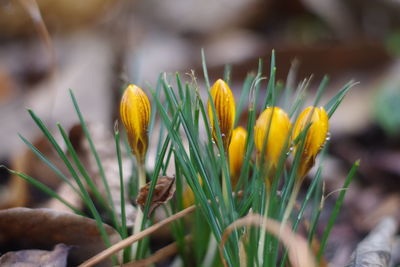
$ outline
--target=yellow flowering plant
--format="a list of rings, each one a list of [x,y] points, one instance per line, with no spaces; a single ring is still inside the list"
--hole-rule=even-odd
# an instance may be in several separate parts
[[[148,129],[150,118],[150,103],[147,96],[143,91],[143,90],[135,85],[129,85],[124,92],[121,99],[120,108],[120,113],[121,119],[125,127],[127,133],[129,145],[130,145],[132,152],[135,156],[140,164],[143,164],[147,150],[148,144]]]
[[[124,249],[123,258],[112,257],[114,265],[140,260],[153,260],[152,254],[161,255],[149,245],[149,234],[171,222],[171,235],[175,240],[176,255],[171,255],[184,266],[239,266],[245,263],[249,266],[285,266],[289,263],[295,266],[306,267],[317,266],[323,255],[329,235],[346,191],[341,189],[336,205],[322,236],[315,236],[315,230],[321,210],[318,202],[322,193],[322,161],[326,152],[329,133],[329,119],[354,83],[348,83],[332,98],[326,103],[321,103],[320,98],[326,85],[326,78],[322,81],[313,105],[301,111],[305,100],[299,92],[304,92],[309,82],[301,83],[296,92],[288,85],[283,93],[275,79],[275,59],[273,53],[268,81],[266,83],[261,61],[256,75],[250,73],[242,86],[237,104],[230,86],[229,73],[210,86],[205,59],[203,54],[204,85],[198,84],[195,79],[184,84],[179,73],[174,77],[161,74],[155,88],[141,88],[135,85],[128,85],[122,95],[120,103],[120,118],[126,132],[126,146],[121,149],[119,129],[115,128],[115,143],[121,186],[121,211],[117,211],[109,191],[108,181],[115,177],[106,177],[101,161],[72,91],[71,98],[99,169],[106,194],[100,193],[85,170],[64,129],[58,125],[68,149],[67,155],[44,124],[33,111],[28,111],[35,122],[49,140],[65,164],[77,186],[71,184],[72,188],[81,196],[90,216],[95,219],[108,250],[85,262],[82,266],[92,266]],[[148,195],[142,198],[142,210],[137,207],[135,215],[126,213],[126,193],[130,199],[136,199],[136,193],[127,189],[123,179],[127,174],[122,172],[122,153],[124,148],[136,159],[131,182]],[[58,199],[78,214],[82,212],[49,188],[23,173],[12,171]],[[307,206],[311,210],[309,234],[305,237],[296,232]],[[294,236],[302,245],[303,256],[307,255],[307,264],[296,260],[296,253],[286,238]],[[112,245],[109,235],[104,226],[106,219],[123,239],[122,244]],[[28,141],[22,137],[23,141],[63,179],[67,178]],[[145,170],[146,154],[149,146],[155,146],[155,160],[150,169]],[[298,192],[307,176],[312,179],[308,188],[304,188],[305,198],[298,201]],[[164,213],[157,214],[158,223],[153,219],[153,200],[157,206],[164,204]],[[350,171],[343,188],[348,188],[358,166],[357,161]],[[160,176],[171,176],[168,188],[164,190],[158,182]],[[319,250],[314,253],[310,248],[310,242],[316,238],[321,240]],[[157,198],[156,194],[166,194],[169,200],[176,189],[175,196],[165,203]],[[127,225],[127,218],[136,216],[133,226]],[[153,123],[159,123],[157,132],[153,131]],[[179,220],[193,213],[191,220]],[[313,167],[317,168],[314,175],[310,171]],[[146,170],[150,182],[146,184]],[[292,209],[297,202],[300,209]],[[314,199],[315,207],[310,203],[310,199]],[[300,96],[292,99],[291,94]],[[234,83],[233,92],[238,89]],[[280,233],[275,227],[280,226]]]

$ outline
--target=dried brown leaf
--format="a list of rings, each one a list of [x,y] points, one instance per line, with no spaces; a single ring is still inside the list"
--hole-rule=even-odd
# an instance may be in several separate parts
[[[392,217],[400,219],[400,212],[399,208],[400,202],[400,194],[396,193],[384,197],[380,202],[376,204],[373,208],[362,217],[360,222],[362,227],[369,230],[374,228],[384,217]]]
[[[0,257],[0,265],[3,267],[33,267],[42,266],[63,267],[67,266],[67,258],[70,247],[63,244],[57,244],[52,251],[42,250],[34,250],[36,249],[29,250],[25,250],[8,252],[4,254]]]
[[[4,210],[0,211],[0,250],[5,251],[9,250],[11,246],[16,250],[20,250],[36,248],[45,249],[51,249],[57,244],[62,243],[73,247],[70,252],[69,264],[76,265],[106,248],[99,232],[95,221],[91,219],[73,214],[46,209],[13,208],[13,209]],[[106,230],[110,237],[112,243],[118,242],[120,238],[117,232],[109,226],[105,225]],[[110,266],[111,262],[107,261],[102,266]]]
[[[8,184],[7,185],[8,189],[0,196],[0,209],[4,209],[28,205],[32,207],[37,205],[39,201],[43,201],[43,196],[48,197],[45,194],[32,186],[26,181],[17,175],[12,175]],[[35,154],[27,146],[23,152],[13,157],[10,168],[27,174],[53,189],[57,188],[61,184],[60,180],[57,176],[43,161],[39,160]],[[50,143],[43,135],[33,141],[33,145],[50,161],[64,173],[66,168],[65,168],[61,160],[52,148]]]
[[[148,216],[150,216],[155,209],[159,206],[165,203],[172,198],[175,192],[175,178],[173,177],[163,176],[158,178],[157,183],[154,189],[150,205]],[[140,189],[138,196],[136,200],[137,203],[141,208],[143,210],[147,201],[150,188],[151,182],[150,182]]]
[[[362,242],[360,242],[351,257],[350,261],[345,267],[384,267],[389,266],[389,264],[391,257],[392,244],[394,240],[394,236],[397,230],[398,226],[398,222],[392,217],[387,217],[382,220]]]
[[[112,255],[116,253],[142,239],[152,234],[168,224],[181,218],[189,214],[195,210],[197,206],[191,206],[179,212],[174,214],[167,218],[151,226],[136,234],[132,235],[121,241],[108,248],[78,266],[81,267],[88,267],[96,265],[101,262],[108,258]]]

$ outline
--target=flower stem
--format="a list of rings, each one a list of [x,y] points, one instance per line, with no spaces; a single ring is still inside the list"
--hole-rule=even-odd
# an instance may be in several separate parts
[[[290,197],[281,222],[281,232],[285,225],[286,225],[294,206],[296,202],[297,197],[301,186],[302,180],[303,179],[297,179],[294,184],[294,186]]]
[[[138,187],[139,191],[142,187],[144,187],[146,183],[146,179],[145,166],[144,162],[139,162],[138,167]],[[133,234],[135,235],[139,233],[141,231],[141,227],[143,219],[143,212],[137,205],[136,216],[134,226],[134,230]],[[138,258],[138,243],[134,243],[132,246],[132,256],[133,254],[137,260]]]
[[[271,187],[270,182],[267,177],[266,182],[266,202],[262,221],[261,225],[261,231],[258,249],[258,255],[259,263],[262,265],[261,263],[263,262],[264,256],[266,233],[266,229],[265,225],[268,218],[269,205],[270,199],[270,195]]]
[[[227,179],[230,178],[226,176],[224,171],[222,171],[222,190],[223,198],[225,205],[228,205],[229,200],[228,197],[228,186]],[[227,162],[228,169],[229,171],[229,163],[230,165],[229,158],[229,154],[227,148],[224,153],[225,153],[225,157]]]

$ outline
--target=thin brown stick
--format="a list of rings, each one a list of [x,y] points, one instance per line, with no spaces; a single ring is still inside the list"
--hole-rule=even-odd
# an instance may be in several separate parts
[[[177,253],[178,249],[178,245],[176,241],[160,249],[153,254],[147,258],[142,260],[132,262],[122,265],[122,267],[144,267],[149,266],[167,258]],[[185,241],[188,242],[192,239],[191,235],[187,235],[185,238]]]
[[[277,237],[283,244],[288,249],[289,255],[289,259],[293,267],[316,267],[315,259],[310,249],[306,240],[298,234],[293,232],[290,227],[285,225],[282,227],[280,222],[268,218],[264,218],[267,223],[263,224],[263,217],[258,214],[250,214],[235,221],[225,229],[220,244],[219,250],[222,261],[224,266],[228,266],[223,254],[223,250],[225,243],[232,232],[236,229],[243,226],[253,226],[264,227],[266,231]]]
[[[170,223],[183,217],[192,212],[197,208],[193,205],[175,214],[170,217],[163,220],[138,233],[127,238],[117,243],[89,259],[80,265],[78,267],[88,267],[93,266],[98,263],[106,259],[117,252],[127,247],[141,239],[149,235],[158,230],[162,227]]]
[[[33,22],[36,29],[46,48],[48,53],[49,53],[49,58],[51,70],[51,73],[53,73],[55,68],[55,52],[49,32],[43,19],[42,16],[40,9],[36,1],[37,0],[19,0],[20,4],[29,15]]]

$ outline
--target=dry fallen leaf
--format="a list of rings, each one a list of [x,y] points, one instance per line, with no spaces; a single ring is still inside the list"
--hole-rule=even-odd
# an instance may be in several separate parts
[[[61,243],[72,247],[69,253],[68,262],[69,265],[75,266],[94,255],[105,249],[105,246],[99,232],[95,221],[91,219],[73,214],[46,209],[13,208],[0,211],[0,251],[4,252],[12,250],[39,249],[51,249],[57,244]],[[109,235],[112,244],[117,242],[121,239],[118,234],[112,227],[105,225],[105,229]],[[103,266],[111,266],[111,261],[105,261]]]
[[[165,203],[172,198],[175,192],[175,177],[161,176],[157,181],[152,197],[149,211],[148,216],[150,216],[154,210],[156,208],[161,205]],[[138,196],[136,200],[137,203],[141,208],[143,210],[145,206],[150,188],[151,182],[150,182],[140,189]]]
[[[377,225],[384,217],[392,217],[398,220],[400,219],[400,212],[399,208],[400,200],[400,194],[396,193],[391,194],[381,198],[379,203],[378,203],[372,208],[360,219],[360,223],[364,230],[368,230],[373,229],[373,227]]]
[[[0,195],[0,209],[4,209],[22,206],[28,206],[33,207],[48,197],[47,195],[33,186],[17,175],[12,175],[5,191]],[[10,168],[21,172],[33,177],[51,188],[56,189],[61,183],[61,181],[55,172],[49,168],[46,164],[37,157],[33,151],[26,147],[23,151],[14,156],[11,163]],[[57,154],[53,149],[49,141],[43,136],[42,136],[35,139],[32,143],[45,157],[64,173],[67,173],[66,168]]]
[[[398,222],[392,217],[387,217],[381,220],[381,221],[363,241],[359,243],[356,249],[352,255],[350,261],[345,267],[380,267],[389,266],[389,264],[391,257],[392,244],[394,240],[394,236],[397,231],[398,226]]]
[[[4,254],[0,258],[0,265],[3,267],[31,267],[44,266],[59,267],[63,267],[67,266],[67,258],[70,247],[63,244],[58,244],[52,251],[31,249],[33,250],[25,250],[8,252]]]

